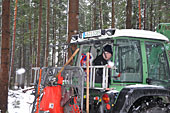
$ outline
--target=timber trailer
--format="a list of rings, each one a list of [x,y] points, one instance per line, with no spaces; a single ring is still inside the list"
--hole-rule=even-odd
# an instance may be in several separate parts
[[[103,30],[97,30],[85,32],[72,36],[71,43],[67,46],[76,46],[79,50],[74,52],[73,66],[66,66],[68,63],[62,67],[49,67],[41,68],[40,71],[36,69],[39,74],[35,77],[37,82],[35,82],[35,99],[32,112],[41,113],[86,113],[86,99],[88,96],[86,90],[88,81],[89,83],[89,109],[90,113],[170,113],[170,59],[168,56],[168,49],[166,46],[169,42],[168,38],[160,33],[142,30],[128,29],[105,29]],[[107,65],[93,66],[93,60],[102,53],[102,48],[107,44],[112,45],[113,54],[110,62],[112,62]],[[98,69],[102,70],[102,82],[96,82],[95,80],[97,76],[96,73]],[[53,87],[59,87],[59,90],[54,92],[49,94],[46,89],[50,88]],[[61,97],[58,99],[54,98],[50,100],[50,98],[57,94]],[[85,78],[89,75],[89,81]],[[58,100],[58,104],[54,102]],[[55,107],[55,103],[58,107],[58,108]],[[87,60],[89,61],[87,66]],[[48,99],[43,100],[48,97]]]

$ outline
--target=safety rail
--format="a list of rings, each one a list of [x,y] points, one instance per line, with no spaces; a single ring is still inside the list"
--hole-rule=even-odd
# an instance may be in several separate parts
[[[103,88],[102,89],[108,88],[108,81],[109,73],[108,75],[109,71],[108,73],[109,69],[106,64],[105,66],[104,66],[89,66],[89,70],[90,70],[89,74],[90,78],[89,84],[89,88],[99,89]],[[101,69],[102,71],[101,75],[102,77],[102,84],[101,82],[102,86],[103,87],[97,87],[95,86],[96,82],[95,81],[96,77],[96,73],[97,69]],[[86,66],[81,67],[85,70],[86,68]]]
[[[90,77],[89,86],[91,88],[108,88],[108,79],[109,75],[108,74],[109,69],[106,65],[104,66],[89,66],[89,71],[90,69],[89,73]],[[96,70],[98,69],[102,69],[103,70],[102,73],[104,73],[100,76],[102,76],[102,84],[101,82],[102,86],[103,87],[97,87],[95,86],[96,82],[95,83],[96,75]],[[34,72],[33,83],[31,83],[35,85],[37,80],[38,80],[39,70],[41,68],[37,67],[33,67],[35,68],[31,68],[33,69],[35,73]],[[85,70],[86,68],[86,66],[81,67]],[[86,73],[85,75],[85,82],[86,80]],[[67,67],[66,70],[68,69]],[[58,69],[60,69],[59,67]],[[65,82],[64,80],[63,82]]]
[[[35,85],[37,80],[38,80],[40,67],[32,67],[33,72],[34,70],[34,74],[32,73],[31,77],[32,81],[33,82],[29,84],[31,85]]]

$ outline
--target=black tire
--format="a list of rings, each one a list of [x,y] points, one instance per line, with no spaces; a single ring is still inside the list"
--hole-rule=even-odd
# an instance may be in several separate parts
[[[132,105],[128,113],[170,113],[170,105],[166,103],[163,103],[161,99],[159,98],[146,98],[143,100],[141,99],[135,102],[134,105]]]

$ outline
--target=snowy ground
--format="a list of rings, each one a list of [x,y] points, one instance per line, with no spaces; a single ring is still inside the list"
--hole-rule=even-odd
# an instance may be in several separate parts
[[[31,113],[33,100],[34,100],[34,95],[31,95],[32,91],[33,90],[29,90],[24,93],[23,90],[9,90],[8,97],[8,112],[11,113]]]

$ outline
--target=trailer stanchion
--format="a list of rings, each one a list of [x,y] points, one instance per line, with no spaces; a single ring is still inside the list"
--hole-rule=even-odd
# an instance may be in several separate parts
[[[87,72],[87,81],[85,82],[87,82],[86,95],[86,112],[89,113],[89,53],[87,53],[87,68],[86,66],[87,70],[86,68]]]

